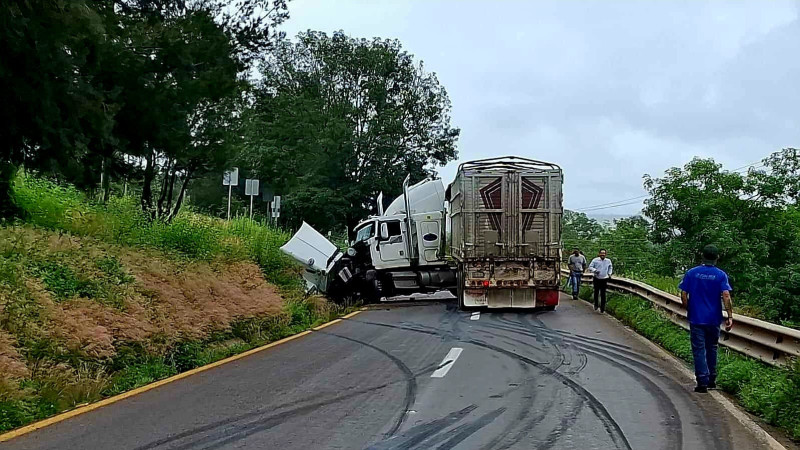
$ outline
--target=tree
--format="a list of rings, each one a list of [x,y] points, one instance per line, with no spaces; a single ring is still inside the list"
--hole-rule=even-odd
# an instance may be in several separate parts
[[[644,214],[652,220],[652,238],[655,243],[663,245],[672,271],[684,270],[699,262],[700,251],[706,244],[714,244],[720,248],[721,254],[720,266],[729,273],[736,293],[742,301],[755,307],[769,320],[800,318],[800,306],[796,299],[800,291],[798,281],[788,278],[794,267],[800,267],[800,222],[798,214],[794,181],[799,178],[796,151],[789,150],[774,154],[766,160],[767,170],[751,170],[746,174],[724,171],[720,165],[709,159],[695,159],[683,167],[669,169],[663,178],[645,177],[645,185],[651,196],[645,203]]]
[[[92,82],[92,75],[86,70],[87,62],[94,57],[96,48],[103,43],[105,24],[100,9],[95,9],[83,0],[11,0],[0,3],[0,91],[0,168],[0,217],[11,214],[13,206],[10,194],[11,181],[16,172],[16,168],[24,163],[28,167],[62,173],[76,170],[78,161],[88,150],[90,143],[108,141],[108,111],[103,109],[103,95]]]
[[[274,27],[286,18],[286,2],[282,0],[242,0],[230,9],[221,1],[169,2],[167,7],[160,2],[133,2],[126,7],[135,22],[128,39],[135,53],[143,57],[139,79],[145,82],[131,87],[131,97],[138,100],[128,104],[123,112],[120,132],[131,145],[130,151],[144,160],[144,176],[141,202],[143,210],[155,219],[172,220],[181,207],[190,181],[209,173],[220,173],[232,161],[240,142],[241,134],[239,126],[245,93],[249,86],[242,77],[252,62],[271,46],[279,36]]]
[[[111,176],[128,178],[142,174],[142,207],[151,217],[171,220],[180,209],[188,182],[208,171],[220,171],[233,157],[242,133],[237,128],[248,86],[245,76],[281,36],[275,26],[287,18],[286,0],[213,0],[118,0],[114,1],[56,0],[11,0],[0,5],[0,80],[4,88],[0,95],[1,112],[0,145],[0,215],[11,214],[10,181],[19,165],[64,179],[88,190],[96,186],[102,172],[104,196],[107,200]]]
[[[450,100],[435,75],[425,71],[422,63],[415,64],[411,55],[404,51],[397,40],[349,38],[341,31],[330,36],[320,32],[300,33],[295,42],[281,42],[263,72],[264,80],[257,93],[253,107],[247,118],[245,160],[286,199],[285,210],[293,224],[306,220],[323,229],[334,229],[346,225],[349,229],[375,209],[375,198],[382,191],[389,197],[400,195],[402,179],[410,173],[414,182],[436,174],[434,168],[455,159],[458,130],[450,125]]]

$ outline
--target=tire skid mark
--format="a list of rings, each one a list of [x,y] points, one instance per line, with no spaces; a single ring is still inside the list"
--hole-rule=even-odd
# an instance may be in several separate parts
[[[471,405],[458,411],[456,411],[442,418],[412,427],[402,434],[388,438],[382,441],[368,447],[366,450],[410,449],[424,441],[430,437],[463,420],[468,414],[477,409],[477,405]]]
[[[507,425],[500,434],[493,439],[490,443],[481,448],[485,450],[494,450],[498,448],[498,444],[508,436],[513,431],[521,426],[525,426],[526,421],[532,410],[526,405],[521,405],[518,413],[512,422]],[[507,394],[521,387],[524,389],[521,399],[526,399],[532,404],[537,397],[537,391],[534,387],[530,375],[530,366],[520,361],[517,361],[523,371],[528,375],[520,384],[520,386],[509,389],[500,393],[499,396],[503,397]],[[552,408],[552,401],[546,409]]]
[[[566,338],[570,338],[579,339],[596,342],[626,350],[631,350],[630,346],[607,340],[583,335],[575,333],[550,328],[546,326],[538,319],[536,320],[543,325],[537,325],[529,324],[527,328],[523,323],[519,322],[495,318],[495,322],[500,322],[512,327],[514,331],[523,330],[527,331],[540,330],[548,332],[552,334],[562,336]],[[489,317],[493,317],[490,314]]]
[[[576,354],[578,358],[579,362],[577,366],[571,368],[567,373],[572,376],[578,375],[588,364],[588,359],[585,353],[579,350]]]
[[[452,437],[436,449],[439,450],[450,450],[492,422],[506,411],[507,407],[500,407],[482,416],[472,423],[462,425],[453,430],[449,433]]]
[[[576,423],[579,416],[582,411],[586,401],[584,398],[579,397],[577,401],[568,414],[562,418],[559,424],[547,436],[544,443],[537,447],[537,450],[548,450],[554,447],[566,431]]]
[[[547,417],[555,405],[555,395],[548,400],[542,410],[535,415],[529,420],[518,430],[511,436],[499,436],[491,443],[485,446],[480,450],[506,450],[512,447],[521,441],[524,437]],[[502,446],[498,446],[496,445],[502,442]]]
[[[665,449],[670,450],[680,450],[683,445],[683,441],[682,422],[676,407],[666,392],[653,381],[645,375],[630,367],[600,352],[606,349],[596,349],[591,350],[583,349],[588,354],[602,360],[632,376],[661,406],[666,409],[664,422],[669,430],[668,435],[677,437],[676,439],[668,441]],[[622,356],[617,355],[617,357],[639,367],[643,370],[654,375],[659,375],[658,371],[650,367]],[[509,338],[525,346],[531,346],[531,344],[522,340]]]
[[[524,356],[479,340],[471,339],[461,339],[462,342],[469,343],[481,347],[489,349],[534,366],[544,373],[557,379],[574,391],[577,395],[586,397],[590,408],[601,422],[606,431],[609,435],[617,448],[622,448],[631,450],[631,446],[618,423],[613,418],[603,404],[592,394],[573,380],[561,373],[551,369],[545,364]],[[360,321],[360,323],[399,329],[403,329],[438,336],[442,334],[434,331],[424,331],[419,329],[387,324],[365,321]]]
[[[133,450],[149,450],[188,438],[198,434],[218,429],[227,425],[231,425],[231,433],[238,433],[259,425],[262,425],[258,431],[263,431],[283,423],[288,419],[304,415],[330,405],[362,395],[378,391],[388,387],[407,382],[406,378],[365,388],[359,389],[350,388],[343,391],[336,392],[334,396],[328,399],[316,401],[299,407],[294,405],[306,403],[319,398],[319,394],[289,402],[250,412],[199,427],[137,447]],[[203,444],[226,436],[217,435],[194,441],[190,444],[171,448],[174,449],[191,448],[198,444]],[[431,364],[414,374],[414,379],[431,374],[437,368],[437,364]],[[288,407],[296,406],[282,413],[268,415],[257,420],[241,424],[235,423]]]
[[[407,412],[415,401],[417,389],[417,383],[413,373],[400,359],[386,351],[372,344],[352,338],[334,333],[319,331],[321,333],[347,340],[370,348],[382,354],[392,361],[404,374],[406,378],[406,392],[403,407],[396,422],[387,434],[388,437],[393,436],[399,429],[405,421],[408,415]]]
[[[522,355],[476,340],[469,340],[468,342],[480,346],[505,354],[510,357],[519,359],[537,367],[545,373],[557,379],[574,391],[578,395],[585,398],[588,402],[590,407],[604,427],[617,448],[632,449],[628,440],[620,426],[613,418],[603,404],[590,392],[570,378],[544,365]]]
[[[560,336],[554,336],[564,342],[568,342],[579,346],[588,345],[599,347],[606,351],[612,351],[618,354],[626,355],[631,358],[646,360],[641,354],[625,349],[615,348],[604,343],[588,341],[574,337]],[[523,329],[511,328],[504,326],[487,323],[484,323],[483,326],[489,328],[505,331],[513,332],[518,334],[541,339],[542,334],[553,336],[553,330],[545,329],[538,329],[534,331]]]

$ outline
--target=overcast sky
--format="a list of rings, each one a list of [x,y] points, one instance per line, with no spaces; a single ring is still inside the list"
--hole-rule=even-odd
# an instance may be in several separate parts
[[[568,1],[546,2],[520,1],[394,1],[294,0],[289,4],[291,18],[282,27],[290,37],[309,29],[331,32],[342,29],[350,36],[396,38],[431,71],[436,72],[453,102],[452,124],[460,128],[459,160],[439,170],[446,183],[452,180],[459,161],[503,155],[517,155],[558,163],[565,171],[565,208],[578,209],[643,196],[642,174],[661,175],[665,169],[688,162],[693,156],[712,157],[731,170],[752,163],[783,147],[800,145],[800,25],[797,2],[779,1],[728,2],[670,1],[628,1],[610,2]],[[634,214],[642,207],[639,202],[618,208],[594,210],[594,213]]]

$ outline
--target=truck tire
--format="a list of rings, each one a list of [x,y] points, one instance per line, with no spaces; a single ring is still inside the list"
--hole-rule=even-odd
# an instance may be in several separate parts
[[[460,263],[457,268],[456,277],[457,285],[456,292],[456,296],[458,303],[459,309],[465,311],[469,310],[471,308],[466,307],[464,303],[464,294],[463,271],[463,267]]]

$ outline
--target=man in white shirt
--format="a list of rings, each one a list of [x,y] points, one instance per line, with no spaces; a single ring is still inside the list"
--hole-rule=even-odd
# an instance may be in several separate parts
[[[606,302],[606,293],[608,281],[613,273],[613,266],[611,260],[606,257],[606,250],[601,249],[597,257],[593,259],[589,266],[589,272],[593,274],[594,308],[604,314]],[[602,301],[598,304],[599,299]]]

